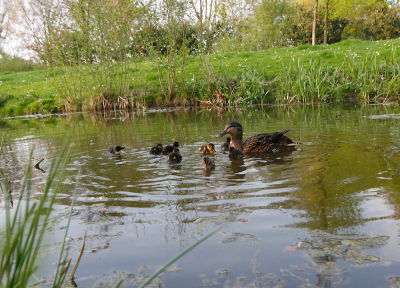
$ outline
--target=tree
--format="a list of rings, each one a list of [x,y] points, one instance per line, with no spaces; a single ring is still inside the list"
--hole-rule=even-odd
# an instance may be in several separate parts
[[[316,32],[317,18],[318,2],[318,0],[315,0],[314,3],[314,14],[312,30],[312,46],[315,46],[316,44]]]
[[[3,41],[5,38],[5,29],[7,18],[8,15],[7,15],[9,8],[9,0],[0,0],[0,53],[2,50]]]

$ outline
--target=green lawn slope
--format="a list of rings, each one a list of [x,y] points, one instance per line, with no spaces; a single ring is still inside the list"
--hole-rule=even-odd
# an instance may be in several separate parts
[[[272,48],[262,51],[238,53],[216,53],[204,56],[187,56],[182,66],[182,59],[169,66],[149,56],[132,61],[125,70],[129,92],[119,96],[119,90],[110,85],[107,95],[102,94],[100,99],[110,102],[108,106],[96,105],[97,93],[93,91],[97,77],[89,73],[79,82],[84,82],[79,89],[75,88],[76,93],[71,93],[71,87],[75,87],[79,72],[73,72],[67,77],[65,72],[57,73],[53,70],[37,70],[29,72],[0,72],[0,113],[6,114],[49,113],[54,112],[102,109],[121,107],[121,99],[126,99],[126,108],[177,105],[245,105],[266,103],[325,102],[353,100],[362,101],[378,100],[385,101],[396,99],[400,92],[399,69],[400,57],[400,39],[384,41],[347,40],[331,45],[327,45]],[[174,73],[171,94],[167,95],[169,80]],[[61,68],[57,71],[65,71],[69,68]]]

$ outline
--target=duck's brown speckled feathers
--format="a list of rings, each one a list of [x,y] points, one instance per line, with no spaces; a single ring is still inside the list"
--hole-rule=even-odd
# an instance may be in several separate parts
[[[235,122],[229,122],[226,126],[224,131],[216,137],[221,137],[227,134],[231,135],[230,147],[233,147],[245,153],[266,153],[274,151],[278,151],[283,148],[297,146],[295,145],[299,144],[294,142],[288,137],[284,135],[288,132],[292,130],[289,129],[284,131],[271,133],[265,133],[256,135],[249,138],[244,142],[242,142],[242,138],[243,132],[242,127],[239,123]]]
[[[182,156],[181,156],[178,148],[174,148],[172,153],[169,154],[167,158],[167,162],[172,164],[176,163],[180,163],[182,160]]]

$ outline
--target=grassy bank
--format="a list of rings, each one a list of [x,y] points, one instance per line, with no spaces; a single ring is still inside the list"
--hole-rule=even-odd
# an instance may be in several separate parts
[[[351,100],[366,101],[373,99],[384,101],[400,95],[400,82],[398,78],[400,74],[400,39],[385,41],[374,41],[348,40],[332,45],[310,46],[306,45],[290,48],[272,48],[264,51],[237,53],[213,54],[205,56],[191,56],[184,59],[176,57],[170,61],[145,56],[132,61],[127,67],[122,67],[118,62],[99,73],[88,68],[76,65],[62,68],[15,73],[7,72],[0,73],[0,112],[20,114],[122,108],[145,108],[151,106],[186,105],[245,105],[263,103],[330,102]],[[102,82],[101,93],[98,87],[98,77],[108,80]],[[119,81],[126,84],[118,86]]]

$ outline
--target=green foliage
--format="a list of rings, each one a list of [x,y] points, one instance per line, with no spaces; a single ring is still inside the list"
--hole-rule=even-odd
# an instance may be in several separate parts
[[[6,53],[0,51],[0,73],[3,72],[16,72],[31,71],[39,69],[43,69],[43,66],[34,62],[25,60],[21,58],[14,56],[7,55]]]
[[[246,46],[250,48],[249,50],[258,50],[265,49],[269,47],[284,46],[288,45],[285,32],[292,24],[293,18],[295,14],[295,8],[291,1],[267,0],[263,0],[260,4],[256,6],[254,16],[250,18],[251,24],[250,35],[249,33],[250,39],[244,39],[244,41],[249,41],[253,45]]]
[[[312,29],[313,15],[313,11],[307,7],[300,5],[296,5],[296,10],[297,12],[293,21],[293,23],[285,32],[285,34],[288,39],[292,39],[292,44],[296,46],[306,44],[311,44],[312,37],[311,33]],[[328,44],[332,44],[341,41],[342,37],[342,33],[348,23],[348,21],[344,18],[336,17],[338,18],[330,19],[328,21]],[[321,9],[317,16],[316,37],[316,43],[323,43],[324,31],[323,32],[324,22],[324,15],[325,11]]]
[[[362,31],[364,35],[363,38],[371,40],[384,40],[398,38],[400,35],[399,26],[400,28],[400,12],[398,7],[394,7],[390,9],[386,5],[382,5],[370,11],[369,16],[365,22],[365,26]]]

